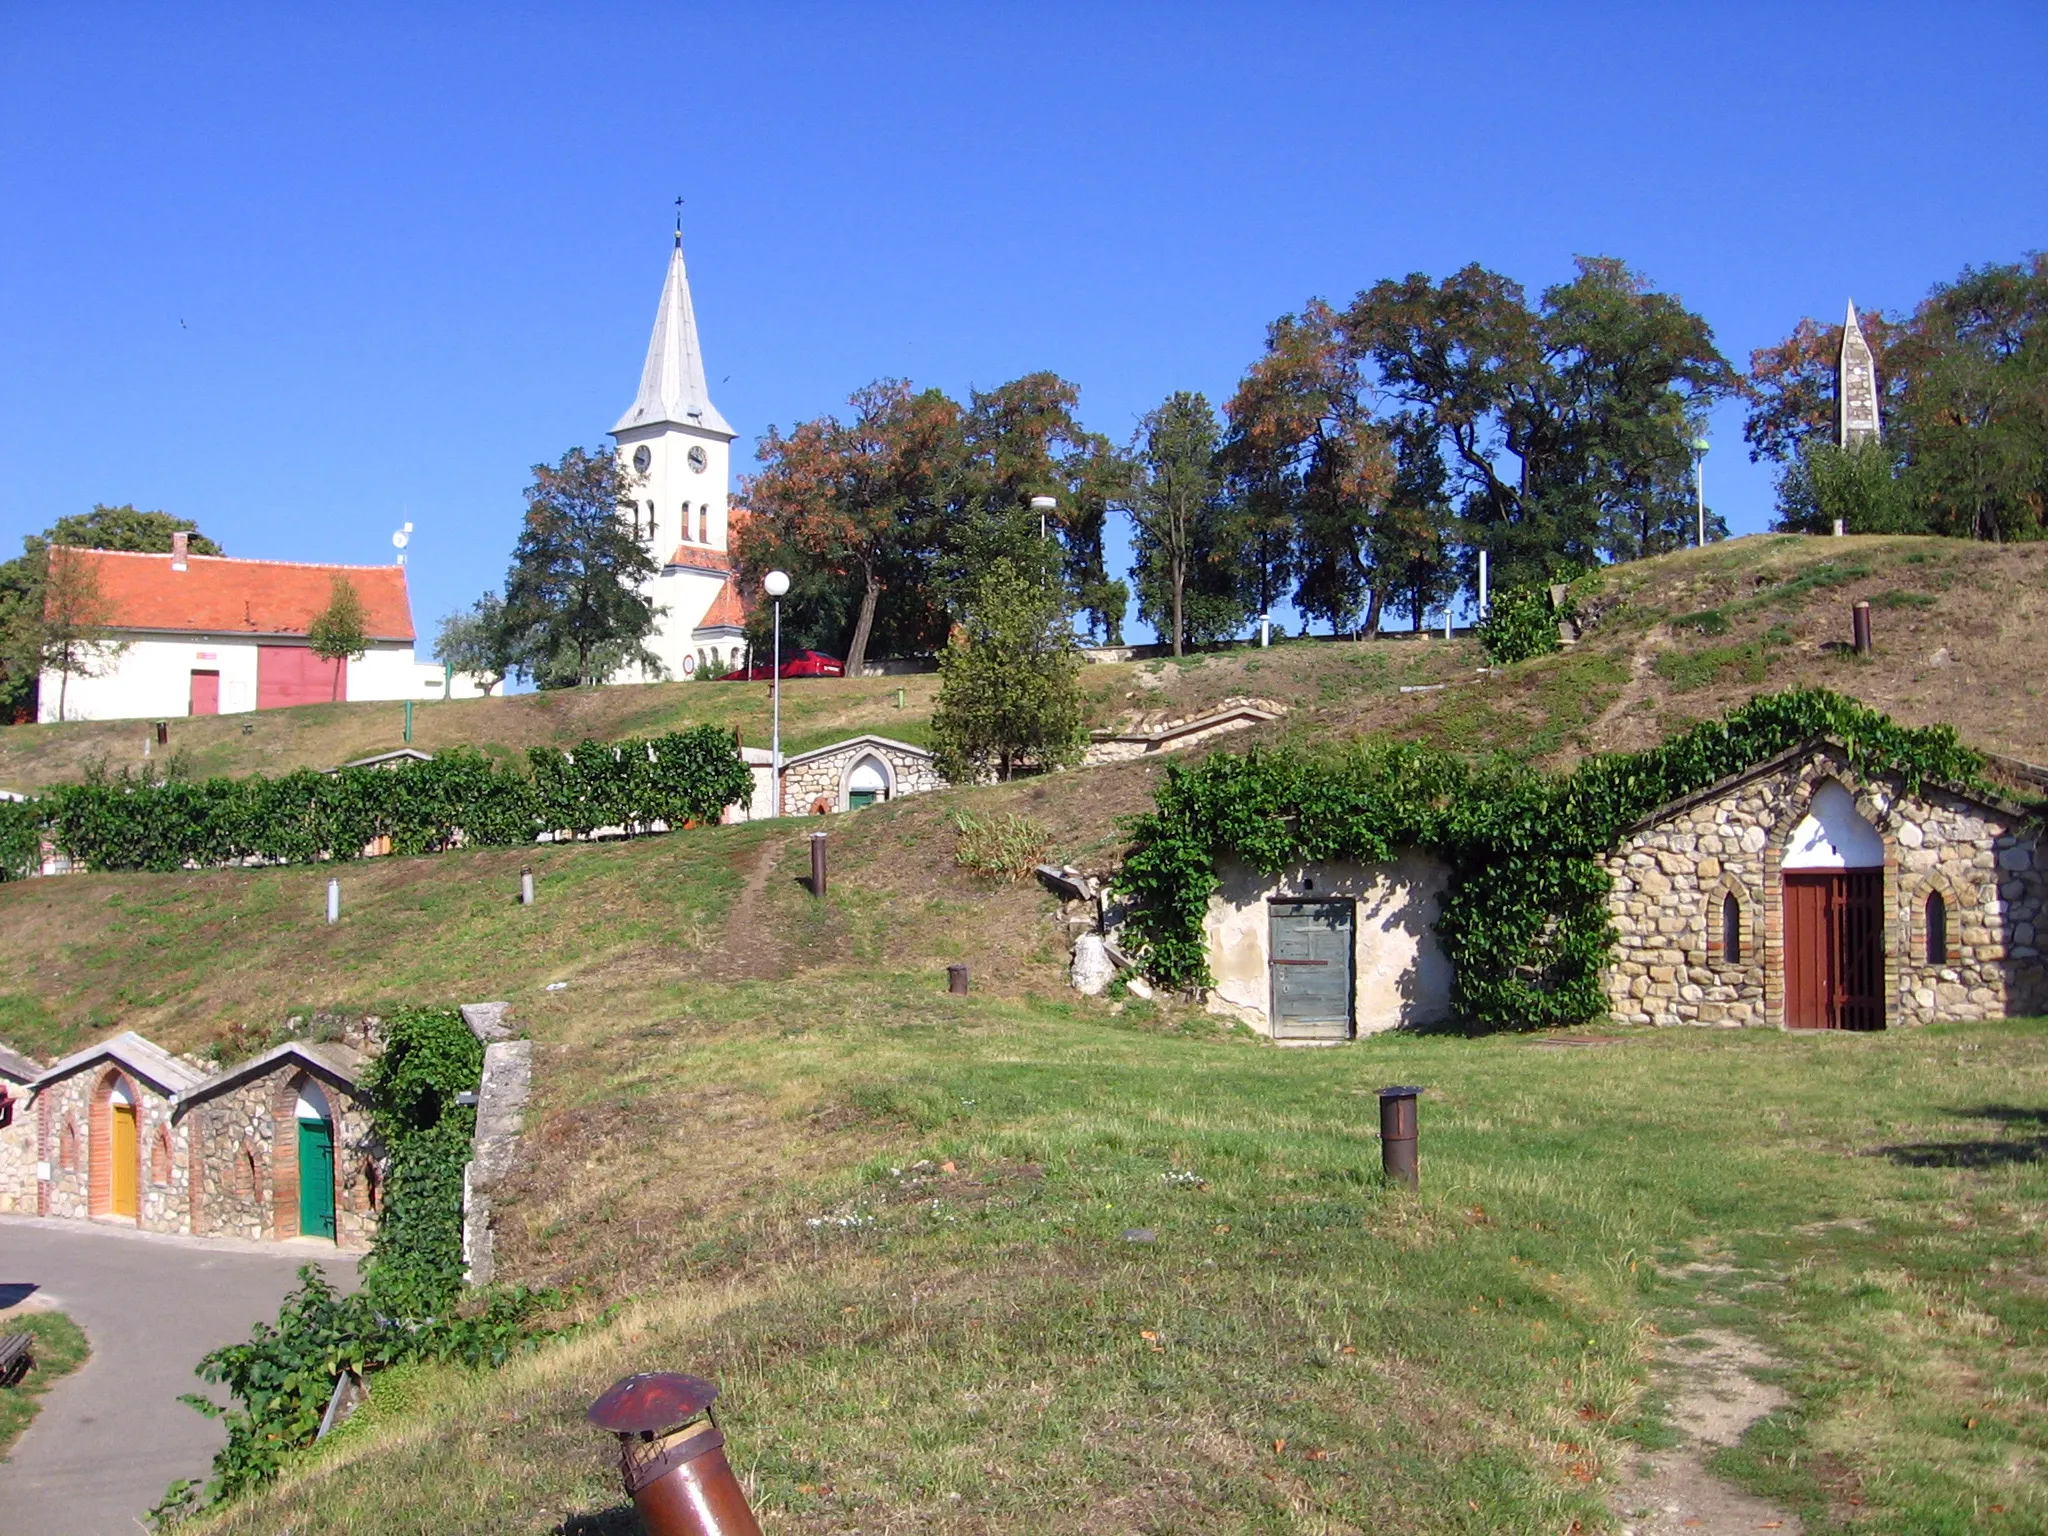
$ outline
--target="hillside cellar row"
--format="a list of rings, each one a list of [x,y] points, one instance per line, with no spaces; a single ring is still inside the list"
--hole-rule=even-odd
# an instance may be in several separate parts
[[[346,1043],[287,1042],[234,1066],[212,1072],[194,1058],[173,1056],[131,1031],[43,1067],[0,1048],[0,1211],[125,1224],[146,1231],[265,1240],[311,1237],[349,1249],[366,1248],[377,1223],[384,1164],[359,1081],[366,1058]]]
[[[1601,978],[1614,1018],[1631,1024],[1874,1030],[1894,1025],[2048,1012],[2048,853],[2037,816],[2018,804],[1958,786],[1924,782],[1914,792],[1897,773],[1859,774],[1841,745],[1818,738],[1658,809],[1624,832],[1604,860],[1616,949]],[[1271,878],[1224,863],[1204,923],[1212,1011],[1244,1021],[1281,1042],[1316,1042],[1441,1021],[1450,1011],[1452,972],[1434,927],[1450,871],[1419,851],[1380,865],[1308,864]]]

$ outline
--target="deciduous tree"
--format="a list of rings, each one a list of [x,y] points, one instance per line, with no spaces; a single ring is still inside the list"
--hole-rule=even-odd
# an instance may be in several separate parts
[[[64,547],[54,546],[45,552],[41,620],[37,635],[37,655],[41,670],[58,673],[60,690],[58,720],[68,719],[68,684],[72,677],[91,678],[107,674],[128,646],[111,634],[112,605],[99,583],[96,565]]]
[[[510,665],[506,647],[503,603],[495,592],[486,592],[465,612],[451,613],[442,619],[432,655],[456,673],[476,677],[483,693],[487,695],[502,681]]]
[[[360,595],[347,576],[337,573],[332,577],[329,602],[308,627],[308,644],[314,654],[334,664],[332,679],[333,698],[339,700],[344,662],[360,659],[366,652],[365,614]]]
[[[659,614],[645,587],[660,569],[621,512],[628,488],[626,472],[610,450],[571,448],[555,466],[534,465],[534,481],[525,494],[528,506],[505,585],[503,641],[513,670],[546,688],[600,683],[629,665],[659,676],[663,665],[645,645]]]
[[[1219,427],[1210,403],[1199,393],[1176,392],[1144,418],[1129,448],[1130,480],[1121,502],[1134,523],[1135,576],[1141,615],[1170,645],[1173,655],[1181,656],[1189,639],[1210,640],[1235,632],[1244,621],[1234,561],[1223,546],[1228,520],[1218,459]]]
[[[998,558],[969,588],[961,622],[940,657],[941,688],[931,727],[940,771],[956,782],[969,782],[992,775],[1007,781],[1021,764],[1048,769],[1077,761],[1085,744],[1077,651],[1068,596],[1063,588]]]

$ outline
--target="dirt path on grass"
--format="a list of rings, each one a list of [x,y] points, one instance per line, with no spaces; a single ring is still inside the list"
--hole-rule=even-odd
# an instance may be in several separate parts
[[[1609,1499],[1626,1536],[1728,1536],[1765,1530],[1796,1536],[1805,1529],[1798,1516],[1733,1487],[1710,1472],[1706,1460],[1717,1449],[1736,1444],[1751,1424],[1790,1401],[1783,1392],[1756,1379],[1752,1372],[1778,1363],[1754,1341],[1732,1333],[1704,1329],[1691,1337],[1706,1347],[1671,1346],[1658,1365],[1659,1385],[1668,1393],[1672,1423],[1684,1439],[1673,1448],[1635,1455]]]
[[[773,837],[760,845],[748,870],[744,886],[735,901],[714,947],[704,955],[698,971],[705,979],[722,982],[785,979],[794,969],[778,924],[771,913],[768,891],[788,842]]]
[[[1632,730],[1628,716],[1651,691],[1655,655],[1670,646],[1670,633],[1660,624],[1648,632],[1632,651],[1629,660],[1629,678],[1618,695],[1586,729],[1585,734],[1601,751],[1630,750],[1653,744],[1658,736],[1653,717]]]

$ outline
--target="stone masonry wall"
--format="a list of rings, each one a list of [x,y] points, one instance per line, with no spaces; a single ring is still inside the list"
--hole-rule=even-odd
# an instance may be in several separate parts
[[[845,779],[860,761],[871,756],[885,763],[891,784],[890,799],[946,787],[928,755],[870,742],[859,742],[799,763],[785,763],[783,799],[785,814],[807,815],[821,798],[835,811],[846,809]]]
[[[192,1232],[260,1240],[298,1236],[298,1170],[295,1104],[308,1074],[296,1062],[280,1061],[274,1070],[196,1103],[186,1114],[202,1174],[190,1215]],[[315,1075],[334,1117],[336,1241],[343,1248],[365,1248],[374,1234],[384,1164],[372,1131],[368,1105],[335,1080]]]
[[[1622,1021],[1648,1024],[1783,1025],[1784,973],[1781,858],[1818,785],[1831,778],[1843,784],[1884,842],[1885,989],[1887,1023],[1990,1017],[2048,1009],[2048,980],[2041,943],[2048,914],[2048,855],[2035,828],[1999,809],[1933,788],[1913,797],[1897,779],[1859,780],[1838,751],[1827,749],[1687,806],[1629,837],[1607,860],[1618,951],[1604,978],[1613,1012]],[[1949,953],[1946,965],[1927,962],[1926,897],[1936,890],[1947,901]],[[1734,964],[1722,954],[1722,902],[1732,893],[1741,910],[1741,947]]]
[[[40,1214],[77,1218],[108,1215],[112,1189],[111,1091],[117,1078],[125,1078],[137,1109],[137,1226],[144,1231],[185,1232],[185,1210],[189,1189],[189,1155],[184,1129],[172,1120],[170,1101],[146,1082],[104,1060],[43,1086],[36,1096],[35,1113],[41,1150],[39,1161],[48,1161],[51,1176]]]
[[[0,1212],[35,1214],[38,1207],[36,1167],[38,1160],[38,1118],[30,1093],[24,1085],[0,1079],[0,1090],[11,1098],[11,1121],[0,1129]]]

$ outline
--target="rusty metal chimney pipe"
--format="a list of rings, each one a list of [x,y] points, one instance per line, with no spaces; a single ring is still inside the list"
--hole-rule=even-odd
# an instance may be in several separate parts
[[[710,1411],[718,1389],[709,1380],[672,1373],[650,1373],[623,1378],[598,1399],[587,1412],[589,1422],[618,1436],[622,1480],[649,1536],[760,1536],[760,1529],[724,1451],[725,1439]]]
[[[969,991],[970,967],[962,962],[948,965],[948,993],[955,995],[967,995]]]
[[[1854,650],[1857,655],[1868,656],[1873,652],[1871,614],[1871,604],[1867,601],[1857,601],[1852,608],[1852,630]]]
[[[1389,1181],[1404,1183],[1411,1189],[1420,1188],[1417,1152],[1417,1097],[1424,1089],[1413,1086],[1389,1086],[1378,1089],[1383,1170]]]
[[[811,870],[811,890],[814,897],[822,899],[827,895],[828,885],[827,833],[814,831],[810,836]]]

